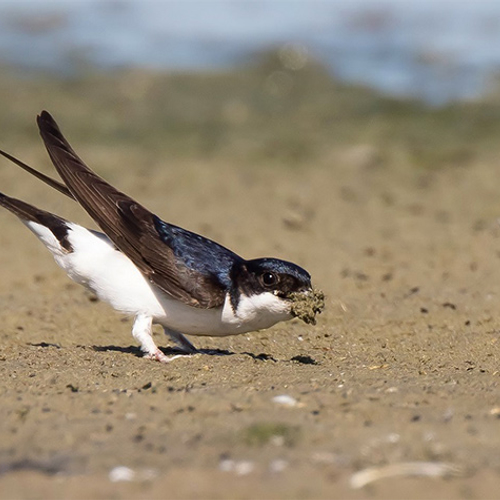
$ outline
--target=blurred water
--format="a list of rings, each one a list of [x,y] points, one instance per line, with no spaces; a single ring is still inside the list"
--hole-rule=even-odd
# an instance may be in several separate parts
[[[473,98],[485,90],[500,65],[500,2],[481,0],[470,1],[426,0],[384,0],[288,1],[270,0],[222,1],[75,0],[71,1],[0,0],[0,61],[24,67],[56,70],[65,73],[77,71],[89,63],[110,68],[123,65],[176,69],[208,69],[242,63],[256,52],[289,43],[323,62],[337,78],[350,82],[363,83],[394,95],[411,95],[437,104],[451,100]]]

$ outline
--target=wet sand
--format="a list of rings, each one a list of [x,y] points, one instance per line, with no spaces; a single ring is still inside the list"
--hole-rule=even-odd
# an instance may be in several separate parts
[[[1,243],[0,320],[0,497],[5,498],[499,498],[500,462],[500,226],[500,188],[496,157],[473,160],[467,167],[450,167],[432,171],[401,169],[371,161],[371,149],[364,144],[337,146],[313,165],[299,161],[292,167],[264,159],[255,166],[210,158],[157,160],[152,168],[141,155],[147,146],[137,143],[137,152],[110,150],[102,146],[89,152],[68,134],[75,148],[90,165],[164,219],[211,237],[246,257],[275,256],[296,262],[310,271],[315,285],[326,293],[326,309],[314,327],[295,320],[261,332],[226,338],[190,338],[196,346],[213,352],[177,359],[168,366],[142,359],[130,333],[131,324],[68,279],[33,235],[10,214],[0,211]],[[81,223],[93,226],[75,204],[3,161],[0,170],[1,190]],[[369,467],[407,462],[445,463],[452,466],[450,477],[391,477],[354,489],[351,475]],[[50,172],[41,144],[34,140],[25,146],[3,147]],[[128,467],[128,481],[113,482],[118,467]],[[169,352],[169,340],[157,329],[155,340]]]

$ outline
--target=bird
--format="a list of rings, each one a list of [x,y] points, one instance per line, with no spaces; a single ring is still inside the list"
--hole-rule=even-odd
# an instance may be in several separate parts
[[[155,343],[152,336],[152,324],[159,324],[184,355],[199,352],[185,335],[202,336],[229,336],[265,329],[293,317],[293,296],[305,297],[312,293],[311,276],[305,269],[291,262],[269,257],[247,260],[213,240],[162,220],[142,205],[101,178],[82,161],[65,138],[53,117],[45,109],[37,117],[39,132],[52,162],[63,183],[36,170],[10,154],[0,150],[0,154],[60,192],[78,202],[103,232],[89,229],[0,192],[0,205],[12,213],[38,237],[70,279],[91,291],[101,300],[119,312],[133,317],[132,335],[146,357],[166,364],[180,355],[167,356]]]

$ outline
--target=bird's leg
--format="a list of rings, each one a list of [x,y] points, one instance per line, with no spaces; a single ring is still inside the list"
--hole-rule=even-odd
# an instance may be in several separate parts
[[[167,363],[181,356],[177,355],[168,357],[156,346],[152,337],[152,319],[150,316],[142,314],[138,314],[135,319],[132,329],[132,334],[135,340],[139,342],[141,350],[145,353],[144,355],[146,358],[156,360],[163,363]]]
[[[170,329],[164,326],[164,330],[165,334],[169,336],[185,354],[194,354],[199,352],[194,346],[185,336],[178,332]]]

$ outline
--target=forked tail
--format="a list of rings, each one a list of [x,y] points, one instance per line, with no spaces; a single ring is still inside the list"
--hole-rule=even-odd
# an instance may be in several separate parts
[[[72,251],[72,247],[68,239],[68,234],[69,230],[68,221],[54,214],[40,209],[18,199],[10,197],[0,192],[0,206],[2,206],[14,214],[32,230],[38,237],[42,236],[36,226],[30,223],[38,224],[48,229],[58,241],[62,248],[68,252]]]
[[[17,158],[4,151],[0,150],[0,154],[24,170],[36,177],[63,194],[73,199],[74,197],[68,188],[63,183],[52,178],[42,173],[31,167]]]

